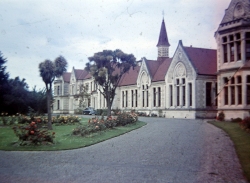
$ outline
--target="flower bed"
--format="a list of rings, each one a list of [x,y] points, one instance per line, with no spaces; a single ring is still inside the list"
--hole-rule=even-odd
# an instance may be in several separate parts
[[[123,112],[125,113],[121,113],[116,117],[109,116],[105,120],[104,117],[100,118],[100,119],[96,117],[91,119],[89,119],[89,121],[87,125],[81,125],[75,128],[72,133],[73,135],[77,135],[84,136],[103,131],[107,129],[112,129],[115,127],[120,126],[124,126],[130,124],[136,123],[138,121],[138,117],[136,113],[127,113]]]
[[[14,131],[14,132],[18,138],[19,142],[19,145],[42,145],[47,144],[45,145],[52,144],[53,144],[53,140],[55,137],[55,132],[50,132],[46,129],[43,128],[41,122],[36,122],[34,121],[27,125],[21,125],[15,126],[12,128]]]
[[[35,122],[41,124],[47,125],[48,121],[48,118],[45,116],[31,116],[31,117],[20,114],[17,114],[12,116],[8,116],[8,114],[2,113],[0,117],[1,124],[5,126],[7,125],[20,124],[28,124],[32,122]],[[52,124],[59,125],[70,125],[80,123],[81,120],[82,119],[77,116],[72,116],[74,115],[68,116],[63,116],[60,115],[52,117]]]

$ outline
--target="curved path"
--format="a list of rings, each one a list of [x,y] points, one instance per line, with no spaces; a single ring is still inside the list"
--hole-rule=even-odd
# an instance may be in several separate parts
[[[220,183],[229,182],[236,183],[245,182],[242,173],[233,145],[225,133],[213,126],[201,120],[188,120],[156,118],[139,118],[149,124],[139,129],[126,134],[106,141],[89,147],[73,150],[51,152],[10,152],[0,151],[0,182],[18,182],[55,183],[74,182],[78,183],[95,182],[102,182],[129,183],[136,182],[140,183],[145,182],[154,183],[158,182],[167,183],[188,183],[213,182]]]

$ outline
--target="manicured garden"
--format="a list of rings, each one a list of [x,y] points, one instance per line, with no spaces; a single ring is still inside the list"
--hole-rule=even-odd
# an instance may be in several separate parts
[[[248,180],[249,182],[250,180],[250,117],[248,117],[244,119],[243,120],[239,118],[233,119],[229,122],[230,121],[218,121],[208,122],[223,130],[227,133],[233,142],[235,146],[236,152],[238,156],[244,172],[244,174]]]
[[[106,140],[115,137],[144,126],[146,123],[138,121],[137,115],[129,113],[122,113],[115,117],[110,117],[106,118],[102,117],[98,117],[90,119],[82,118],[75,116],[57,116],[53,118],[53,131],[46,130],[46,117],[31,117],[16,115],[18,116],[1,116],[0,121],[0,150],[19,151],[44,151],[63,150],[79,148],[89,146]]]

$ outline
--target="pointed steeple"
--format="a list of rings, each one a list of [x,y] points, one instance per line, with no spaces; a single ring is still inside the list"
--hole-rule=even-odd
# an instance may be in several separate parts
[[[169,48],[170,44],[169,43],[166,29],[164,19],[163,20],[161,26],[161,27],[158,43],[156,46],[158,47],[158,57],[169,57]]]
[[[159,38],[158,42],[157,47],[162,46],[168,46],[169,48],[170,44],[169,43],[166,29],[164,19],[163,19],[160,32]]]

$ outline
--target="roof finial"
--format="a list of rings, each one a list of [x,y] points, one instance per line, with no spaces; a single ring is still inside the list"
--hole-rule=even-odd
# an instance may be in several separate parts
[[[162,12],[163,19],[164,21],[164,9]]]

